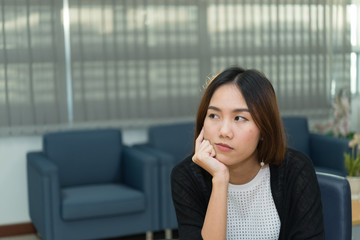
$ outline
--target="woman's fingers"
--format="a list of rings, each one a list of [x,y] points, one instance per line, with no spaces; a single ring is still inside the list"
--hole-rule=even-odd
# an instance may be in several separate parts
[[[200,144],[199,149],[198,147],[199,152],[205,152],[209,154],[207,155],[211,155],[212,149],[213,151],[213,146],[211,144],[208,140],[203,140]]]
[[[201,167],[211,174],[213,177],[218,175],[223,176],[224,174],[228,174],[228,170],[227,167],[216,159],[216,152],[214,148],[209,140],[204,139],[204,130],[202,129],[197,138],[195,142],[195,152],[192,158],[193,162]]]
[[[196,140],[196,145],[198,145],[198,146],[203,142],[204,138],[204,130],[202,127],[202,129],[198,136]]]
[[[202,129],[199,134],[196,140],[195,153],[192,158],[193,162],[194,162],[208,171],[212,172],[212,168],[216,165],[217,161],[215,158],[216,154],[214,147],[212,145],[209,140],[204,139],[204,129]]]
[[[215,155],[215,151],[213,147],[209,141],[207,140],[203,140],[197,147],[196,151],[193,157],[193,161],[197,163],[204,162],[202,163],[206,163],[209,159],[209,158],[213,158]]]
[[[215,149],[212,147],[211,155],[209,156],[214,157],[216,156],[216,154]]]

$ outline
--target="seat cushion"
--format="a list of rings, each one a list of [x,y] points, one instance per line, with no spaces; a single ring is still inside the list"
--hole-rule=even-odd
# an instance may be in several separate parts
[[[99,185],[80,186],[64,188],[62,191],[62,216],[64,220],[76,220],[80,219],[102,217],[111,216],[143,211],[145,210],[145,197],[143,193],[124,185],[118,184],[103,184]]]

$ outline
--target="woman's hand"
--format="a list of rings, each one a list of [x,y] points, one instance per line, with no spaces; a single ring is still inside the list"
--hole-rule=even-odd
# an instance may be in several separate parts
[[[204,139],[204,129],[202,129],[200,133],[195,142],[195,153],[192,158],[193,162],[195,163],[204,169],[208,172],[214,177],[212,178],[219,177],[220,177],[224,180],[229,179],[229,171],[226,165],[225,165],[218,160],[216,158],[216,153],[214,148],[209,141]]]

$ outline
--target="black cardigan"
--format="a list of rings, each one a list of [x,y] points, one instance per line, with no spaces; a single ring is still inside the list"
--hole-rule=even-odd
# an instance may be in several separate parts
[[[292,239],[325,239],[320,190],[313,165],[310,159],[302,153],[289,148],[282,163],[278,166],[270,165],[271,185],[271,189],[274,201],[280,218],[281,226],[279,239],[289,240]],[[189,156],[175,166],[171,174],[171,179],[172,195],[177,217],[179,230],[179,236],[181,240],[202,240],[201,231],[205,216],[212,188],[212,178],[210,174],[196,164],[192,162],[191,156]]]

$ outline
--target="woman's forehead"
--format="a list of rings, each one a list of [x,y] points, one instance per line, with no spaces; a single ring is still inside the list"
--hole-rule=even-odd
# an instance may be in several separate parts
[[[241,92],[238,87],[234,84],[225,84],[216,89],[213,95],[210,100],[209,106],[213,106],[219,108],[243,109],[244,109],[248,108],[245,100]]]

